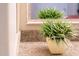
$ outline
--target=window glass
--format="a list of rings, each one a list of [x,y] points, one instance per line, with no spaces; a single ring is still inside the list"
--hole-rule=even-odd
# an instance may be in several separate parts
[[[38,13],[41,9],[46,8],[55,8],[61,11],[62,12],[64,12],[64,17],[67,18],[72,18],[72,19],[76,18],[74,19],[79,18],[78,14],[79,16],[79,4],[77,3],[31,3],[31,19],[38,19]]]

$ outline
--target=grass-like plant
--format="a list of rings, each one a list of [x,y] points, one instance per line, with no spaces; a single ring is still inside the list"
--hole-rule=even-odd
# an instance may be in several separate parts
[[[72,35],[72,31],[71,24],[67,22],[65,22],[61,20],[51,20],[49,21],[49,20],[44,23],[43,24],[41,27],[42,27],[41,30],[42,30],[42,34],[46,37],[48,37],[53,40],[55,39],[57,43],[61,41],[61,40],[65,42],[65,39],[69,39]]]
[[[41,19],[57,19],[62,18],[64,14],[58,10],[54,8],[45,8],[41,10],[40,10],[38,14],[38,17]]]

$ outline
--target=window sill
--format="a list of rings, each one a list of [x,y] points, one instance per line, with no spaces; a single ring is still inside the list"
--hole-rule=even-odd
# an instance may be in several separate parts
[[[34,25],[32,24],[36,25],[39,25],[43,23],[43,21],[36,19],[31,20],[33,19],[29,20],[27,20],[27,25]]]
[[[39,25],[43,24],[43,21],[39,19],[32,19],[34,20],[30,19],[32,20],[27,20],[27,25]],[[68,20],[72,23],[79,23],[79,19],[65,19],[63,20]]]

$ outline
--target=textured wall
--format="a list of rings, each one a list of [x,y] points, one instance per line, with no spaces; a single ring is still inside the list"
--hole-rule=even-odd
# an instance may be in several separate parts
[[[39,31],[40,30],[24,30],[26,31],[21,31],[21,42],[29,42],[32,41],[30,42],[41,41],[45,41],[45,39],[41,34]]]

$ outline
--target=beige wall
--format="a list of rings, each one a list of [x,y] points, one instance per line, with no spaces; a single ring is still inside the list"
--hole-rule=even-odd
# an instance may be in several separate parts
[[[19,23],[20,27],[19,29],[22,30],[39,30],[40,25],[38,24],[27,24],[27,20],[30,20],[27,18],[30,18],[30,15],[29,17],[27,16],[28,12],[30,12],[30,10],[27,10],[27,4],[25,3],[18,3],[17,5],[17,9],[19,9],[18,15],[19,13],[20,25]],[[29,5],[29,7],[30,7],[30,6]],[[31,13],[29,13],[29,14],[30,14]]]

